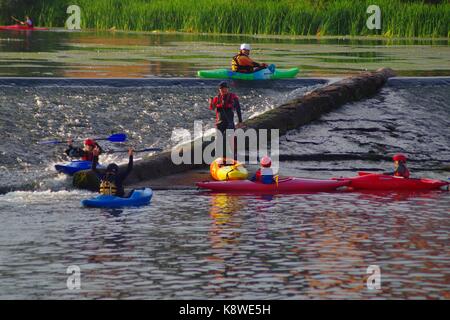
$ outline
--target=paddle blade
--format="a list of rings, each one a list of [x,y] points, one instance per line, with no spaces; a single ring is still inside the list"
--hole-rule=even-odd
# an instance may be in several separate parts
[[[145,149],[135,150],[132,152],[137,153],[142,152],[159,151],[163,151],[163,149],[161,148],[147,148]],[[107,151],[107,153],[125,153],[129,151],[127,150],[109,150],[111,151]]]
[[[144,149],[136,150],[133,152],[141,152],[156,151],[161,151],[164,149],[160,148],[148,148]]]
[[[110,142],[123,142],[127,140],[127,138],[126,134],[122,133],[117,133],[119,134],[114,134],[107,138]]]

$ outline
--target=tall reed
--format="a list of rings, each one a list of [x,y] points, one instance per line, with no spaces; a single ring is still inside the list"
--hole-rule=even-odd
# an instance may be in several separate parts
[[[113,27],[123,30],[148,31],[152,30],[245,34],[313,35],[376,35],[418,37],[449,37],[450,7],[449,1],[441,1],[437,4],[428,4],[423,1],[387,0],[374,1],[381,7],[382,30],[369,30],[366,26],[366,21],[369,16],[366,12],[367,7],[375,2],[371,0],[321,0],[317,1],[307,0],[136,0],[132,1],[118,0],[77,0],[76,3],[82,8],[82,28],[109,29]],[[40,25],[55,26],[63,26],[67,15],[65,11],[68,5],[73,4],[73,0],[36,0],[31,7],[18,9],[34,15]]]

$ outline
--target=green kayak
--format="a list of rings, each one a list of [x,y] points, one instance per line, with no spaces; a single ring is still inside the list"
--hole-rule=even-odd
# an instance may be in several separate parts
[[[298,74],[299,70],[298,68],[284,69],[276,69],[272,65],[268,68],[252,73],[242,73],[234,72],[228,69],[202,70],[198,71],[198,76],[202,78],[227,79],[246,80],[271,80],[293,78]]]

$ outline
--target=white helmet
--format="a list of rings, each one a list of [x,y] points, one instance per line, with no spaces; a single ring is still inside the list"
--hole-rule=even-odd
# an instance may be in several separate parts
[[[242,45],[241,43],[240,50],[251,50],[251,48],[250,44],[243,43]]]

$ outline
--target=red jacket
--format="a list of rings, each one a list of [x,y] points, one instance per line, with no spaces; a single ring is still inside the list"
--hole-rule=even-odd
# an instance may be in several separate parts
[[[210,110],[216,109],[216,126],[221,126],[229,128],[234,128],[234,110],[237,113],[239,122],[242,122],[242,117],[241,110],[238,97],[234,93],[229,93],[225,96],[219,95],[213,98],[212,102],[209,106]]]

